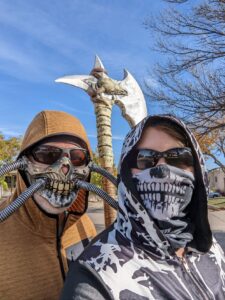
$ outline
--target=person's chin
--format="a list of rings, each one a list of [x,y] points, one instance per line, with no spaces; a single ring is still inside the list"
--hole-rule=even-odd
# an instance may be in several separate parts
[[[55,207],[51,204],[49,203],[47,199],[46,199],[42,196],[36,193],[35,193],[33,198],[38,205],[42,209],[47,213],[52,214],[56,214],[54,215],[60,214],[67,210],[72,203],[67,206],[63,207]]]

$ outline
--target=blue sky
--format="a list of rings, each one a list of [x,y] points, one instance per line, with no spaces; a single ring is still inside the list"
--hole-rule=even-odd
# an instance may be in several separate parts
[[[145,30],[143,23],[146,18],[157,13],[168,5],[160,0],[97,0],[65,0],[61,1],[43,0],[36,1],[32,0],[0,0],[0,82],[1,106],[0,131],[8,137],[12,136],[23,135],[27,126],[35,115],[42,110],[46,109],[55,110],[63,110],[78,117],[85,126],[93,149],[97,148],[94,108],[88,96],[81,90],[71,86],[55,83],[55,79],[64,75],[89,74],[93,66],[95,53],[99,55],[112,78],[119,80],[123,78],[123,69],[127,68],[140,83],[145,79],[152,81],[151,72],[155,62],[161,59],[159,55],[149,49],[153,46],[153,38],[151,32]],[[113,144],[116,164],[118,161],[123,139],[129,129],[129,125],[121,116],[120,108],[114,106],[112,120]],[[162,111],[154,104],[147,102],[149,114],[154,114]],[[165,107],[163,112],[170,112]]]

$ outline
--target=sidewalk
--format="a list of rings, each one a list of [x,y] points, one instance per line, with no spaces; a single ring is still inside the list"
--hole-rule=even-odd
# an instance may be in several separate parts
[[[98,233],[99,233],[105,229],[104,220],[104,216],[103,201],[89,201],[88,208],[87,212],[89,216],[92,220],[95,225],[97,232]]]
[[[211,228],[214,231],[221,231],[225,232],[225,210],[222,210],[218,211],[209,211],[209,220]]]
[[[10,190],[8,191],[4,191],[1,197],[0,196],[0,201],[8,198],[12,195],[12,194]]]
[[[220,210],[222,211],[209,211],[209,220],[211,228],[216,239],[219,243],[224,251],[225,253],[225,210]]]

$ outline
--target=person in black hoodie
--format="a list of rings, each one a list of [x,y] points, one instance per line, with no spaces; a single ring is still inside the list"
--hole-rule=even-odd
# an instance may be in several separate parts
[[[202,154],[196,139],[183,122],[170,115],[148,116],[135,127],[131,131],[125,138],[121,156],[119,173],[118,194],[119,209],[116,221],[107,229],[97,236],[76,261],[71,265],[62,294],[61,300],[102,299],[130,299],[141,300],[154,299],[195,300],[210,299],[225,300],[225,258],[222,250],[212,235],[209,225],[207,211],[207,194],[208,190],[207,175]]]

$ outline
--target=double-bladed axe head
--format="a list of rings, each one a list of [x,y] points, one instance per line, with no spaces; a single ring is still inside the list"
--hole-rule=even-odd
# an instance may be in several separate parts
[[[143,94],[137,82],[131,74],[126,70],[124,70],[124,79],[121,81],[114,80],[109,77],[101,61],[98,56],[96,56],[95,63],[94,67],[90,75],[75,75],[62,77],[55,80],[55,81],[72,85],[80,88],[84,90],[93,98],[93,97],[97,98],[100,97],[108,101],[112,101],[118,105],[121,108],[123,117],[127,120],[131,127],[135,126],[138,123],[145,117],[147,116],[147,111],[145,99]]]

